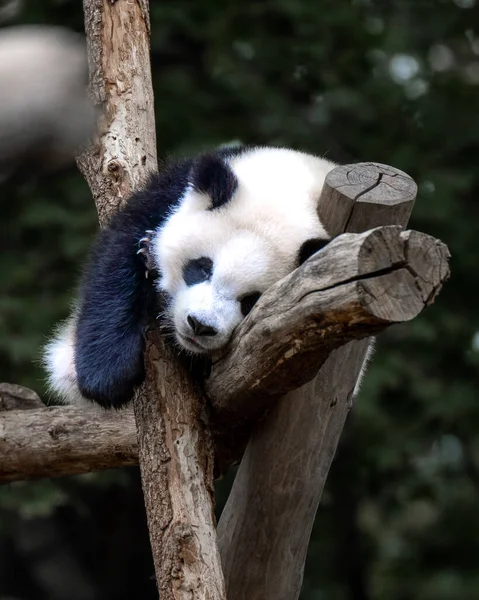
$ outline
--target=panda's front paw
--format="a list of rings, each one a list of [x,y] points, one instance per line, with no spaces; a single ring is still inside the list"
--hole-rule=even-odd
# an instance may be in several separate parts
[[[152,230],[146,230],[144,235],[138,242],[138,248],[137,255],[141,256],[144,262],[146,268],[145,273],[145,278],[154,279],[158,276],[158,272],[152,256],[150,250],[152,238],[155,232]]]

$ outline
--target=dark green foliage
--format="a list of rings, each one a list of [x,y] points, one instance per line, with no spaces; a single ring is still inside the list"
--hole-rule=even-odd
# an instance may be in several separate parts
[[[67,316],[79,275],[81,262],[88,252],[94,233],[98,227],[95,207],[90,198],[88,186],[73,168],[68,172],[42,181],[32,180],[19,185],[6,185],[0,188],[2,250],[0,254],[1,289],[0,298],[0,381],[17,382],[37,390],[44,393],[43,374],[38,364],[41,346],[57,321]]]
[[[301,600],[472,600],[479,597],[479,282],[479,108],[479,2],[472,0],[305,0],[196,2],[152,0],[152,52],[160,156],[177,155],[232,141],[289,145],[320,153],[338,161],[376,160],[404,169],[418,181],[420,192],[411,226],[440,238],[452,249],[452,276],[434,306],[412,323],[395,328],[380,337],[375,360],[348,424],[323,497],[311,544]],[[55,566],[47,577],[38,577],[38,564],[24,549],[25,519],[32,518],[51,532],[62,531],[58,543],[71,554],[71,562],[88,582],[74,598],[128,598],[135,581],[138,598],[154,598],[145,528],[138,498],[138,481],[129,471],[127,488],[102,476],[30,486],[11,486],[0,490],[1,531],[0,590],[23,599],[73,599],[55,591]],[[0,379],[44,390],[34,363],[41,343],[55,321],[67,314],[69,298],[96,225],[96,214],[86,185],[73,170],[59,178],[0,190],[1,214]],[[81,2],[46,0],[27,4],[20,18],[31,22],[62,23],[81,30]],[[45,557],[57,556],[44,540],[37,551]],[[132,521],[142,533],[130,541]],[[14,577],[11,569],[22,567],[25,578]]]

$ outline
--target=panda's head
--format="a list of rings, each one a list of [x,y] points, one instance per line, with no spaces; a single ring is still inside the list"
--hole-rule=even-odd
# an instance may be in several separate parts
[[[194,353],[207,353],[221,348],[228,342],[234,330],[249,312],[261,295],[274,283],[284,277],[327,242],[328,236],[318,218],[316,207],[326,174],[335,165],[322,159],[287,149],[257,148],[233,153],[219,153],[203,155],[194,163],[189,176],[189,183],[179,203],[153,238],[153,253],[160,272],[158,288],[170,298],[166,311],[166,323],[171,325],[176,341],[182,348]]]

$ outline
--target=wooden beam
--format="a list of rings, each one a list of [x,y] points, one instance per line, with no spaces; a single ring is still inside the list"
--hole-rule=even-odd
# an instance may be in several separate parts
[[[348,343],[332,352],[316,376],[300,388],[287,394],[273,406],[265,419],[256,426],[239,469],[230,495],[218,525],[218,535],[229,600],[296,600],[300,593],[309,538],[325,481],[352,401],[353,393],[369,344],[368,339]],[[328,231],[333,235],[348,232],[359,232],[381,225],[406,225],[413,206],[416,193],[416,183],[402,171],[381,164],[364,163],[339,167],[328,174],[318,206],[318,213]],[[391,299],[399,292],[400,304],[407,306],[407,299],[397,290],[391,292]],[[248,578],[244,577],[244,561],[248,561]]]
[[[189,600],[193,597],[203,600],[225,600],[225,589],[216,539],[213,486],[213,452],[208,425],[201,419],[203,404],[189,378],[165,348],[156,331],[148,335],[145,359],[147,376],[145,384],[138,390],[133,403],[138,432],[139,458],[151,545],[159,594],[162,600]],[[127,2],[112,2],[108,0],[84,0],[85,26],[89,51],[90,81],[93,96],[103,109],[100,135],[96,143],[79,158],[79,165],[92,190],[101,224],[105,225],[113,214],[144,181],[148,174],[157,170],[155,124],[150,64],[148,0],[134,0]]]
[[[117,412],[70,407],[55,407],[27,410],[28,409],[0,411],[0,482],[5,483],[20,480],[43,477],[58,477],[123,466],[138,465],[138,448],[136,428],[132,411]]]

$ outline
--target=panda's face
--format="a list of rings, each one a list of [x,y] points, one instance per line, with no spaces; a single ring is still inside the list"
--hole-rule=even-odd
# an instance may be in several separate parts
[[[171,301],[167,310],[167,321],[172,324],[176,340],[180,346],[194,353],[210,352],[219,349],[227,343],[236,327],[251,310],[263,292],[291,269],[285,263],[275,264],[274,252],[266,241],[247,231],[240,231],[225,243],[210,252],[187,260],[182,267],[182,277],[170,294]]]
[[[306,240],[328,237],[317,216],[316,205],[326,172],[334,166],[320,159],[281,149],[257,149],[228,160],[208,156],[195,166],[189,185],[179,203],[152,239],[153,254],[159,270],[158,289],[169,297],[164,321],[181,347],[193,353],[208,353],[226,346],[234,330],[249,312],[263,292],[298,266]]]

